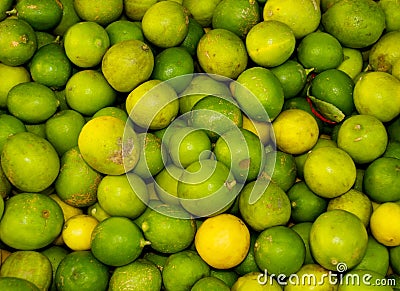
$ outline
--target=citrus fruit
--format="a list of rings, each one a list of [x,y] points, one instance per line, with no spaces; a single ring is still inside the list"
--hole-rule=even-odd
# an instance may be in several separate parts
[[[162,274],[163,283],[166,289],[169,290],[183,291],[188,290],[200,279],[210,275],[210,268],[197,253],[197,252],[190,250],[185,250],[170,255],[166,261],[163,269]]]
[[[134,22],[124,19],[114,21],[108,25],[107,25],[105,29],[108,34],[110,41],[111,46],[117,43],[122,41],[135,39],[137,40],[144,41],[144,36],[141,27]]]
[[[237,101],[242,111],[250,118],[257,121],[271,121],[275,119],[281,111],[284,103],[284,93],[282,85],[277,77],[269,69],[261,67],[252,67],[242,72],[231,86],[232,94]]]
[[[1,290],[8,291],[20,290],[35,291],[39,291],[40,289],[33,283],[25,279],[23,279],[15,277],[0,277],[0,286]]]
[[[378,242],[372,235],[369,235],[368,240],[367,249],[365,254],[362,260],[358,265],[353,268],[353,270],[370,270],[378,273],[384,276],[388,273],[389,265],[389,252],[390,250],[383,245]]]
[[[101,63],[103,57],[110,45],[110,41],[107,33],[103,27],[97,23],[92,21],[82,21],[75,24],[68,29],[64,36],[64,43],[65,53],[72,63],[81,68],[88,68],[93,67]]]
[[[400,159],[400,142],[394,141],[389,141],[387,145],[387,147],[383,155],[383,157],[390,157]],[[1,149],[1,145],[0,147]]]
[[[16,3],[15,8],[17,12],[18,19],[23,20],[30,24],[33,29],[45,31],[53,28],[58,25],[62,18],[62,10],[63,8],[60,2],[56,1],[34,0],[21,0]]]
[[[363,0],[351,1],[347,0],[345,1],[339,1],[332,6],[322,15],[321,22],[326,32],[337,38],[343,46],[351,48],[364,48],[376,42],[383,33],[385,26],[385,14],[379,5],[375,1],[369,0]]]
[[[60,164],[61,164],[59,173],[55,181],[54,186],[57,194],[63,202],[71,206],[78,207],[86,207],[94,204],[97,200],[97,191],[98,185],[102,179],[102,175],[86,163],[82,156],[78,146],[76,146],[65,152],[61,158]]]
[[[336,68],[344,72],[355,81],[356,78],[361,72],[363,68],[363,58],[361,53],[358,49],[354,49],[345,47],[343,47],[343,60],[341,64]]]
[[[92,232],[95,227],[99,222],[97,219],[92,216],[84,214],[80,214],[71,217],[65,221],[62,232],[63,241],[67,247],[74,251],[81,251],[90,250],[91,242],[91,236]]]
[[[67,82],[72,72],[72,65],[70,61],[66,55],[64,49],[58,44],[54,43],[50,43],[39,48],[29,63],[29,67],[31,75],[33,80],[37,82],[52,88],[59,88],[64,86]]]
[[[183,0],[182,4],[189,12],[194,19],[203,27],[208,27],[212,24],[212,20],[214,12],[217,6],[221,1],[222,0],[210,0],[202,1],[200,4],[198,1],[194,0]]]
[[[194,162],[200,159],[205,159],[210,157],[212,145],[210,140],[207,134],[204,130],[195,128],[185,127],[186,128],[181,128],[174,131],[171,136],[170,141],[168,144],[168,151],[170,155],[172,162],[177,166],[185,168]]]
[[[153,291],[157,291],[161,289],[162,283],[162,277],[160,272],[158,268],[151,262],[147,260],[143,259],[137,259],[137,260],[127,265],[115,268],[110,278],[108,290],[112,291],[123,290],[126,288],[132,288],[130,289],[140,288],[143,290]]]
[[[95,70],[81,70],[73,75],[66,84],[66,100],[71,109],[73,109],[84,115],[92,115],[104,107],[112,105],[115,101],[117,96],[116,92],[108,83],[104,76],[99,72]]]
[[[312,222],[321,214],[327,210],[328,201],[312,192],[304,181],[298,181],[288,190],[287,194],[289,199],[291,203],[291,217],[296,223],[303,222]]]
[[[280,187],[273,183],[271,183],[267,180],[256,180],[248,183],[244,186],[239,195],[239,208],[241,216],[246,223],[255,231],[260,231],[278,225],[286,225],[290,218],[290,201],[286,194]]]
[[[309,150],[318,142],[319,132],[318,124],[311,114],[301,109],[289,109],[281,112],[272,123],[277,147],[281,151],[291,154],[302,154]]]
[[[83,214],[83,212],[82,208],[75,207],[68,204],[61,200],[61,198],[56,194],[50,194],[49,197],[53,199],[60,207],[63,213],[64,221],[64,222],[73,216]]]
[[[78,142],[78,146],[83,159],[93,168],[101,173],[111,175],[120,175],[133,169],[137,163],[140,151],[138,137],[134,130],[129,126],[125,128],[125,124],[121,119],[110,116],[102,116],[89,120],[83,127],[79,135]]]
[[[11,183],[9,182],[4,173],[1,167],[0,168],[0,195],[3,199],[3,203],[5,198],[11,193],[12,187]],[[4,212],[4,209],[3,210]]]
[[[127,112],[123,109],[115,106],[106,106],[108,107],[104,107],[97,111],[96,112],[92,117],[93,118],[101,116],[111,116],[119,118],[124,121],[126,122],[128,120],[128,116]]]
[[[181,206],[162,204],[159,205],[148,209],[143,218],[144,219],[140,219],[140,227],[144,234],[145,239],[149,241],[151,248],[158,252],[170,254],[181,251],[189,247],[192,243],[194,239],[196,231],[196,225],[193,219],[186,219],[190,216],[183,218],[179,218],[182,212]]]
[[[40,252],[48,258],[52,266],[53,273],[53,277],[51,285],[49,289],[50,290],[56,290],[55,276],[57,268],[62,259],[67,255],[70,251],[63,247],[55,245],[48,247],[42,251]]]
[[[211,277],[205,277],[200,279],[192,286],[191,290],[196,291],[210,290],[208,291],[216,290],[226,291],[230,290],[229,286],[223,281],[222,280],[215,277],[209,276]]]
[[[128,264],[132,262],[139,257],[142,252],[142,248],[149,243],[144,238],[142,232],[138,226],[128,218],[114,216],[116,217],[110,217],[98,223],[92,232],[91,247],[91,251],[96,258],[101,262],[109,266],[120,266]]]
[[[155,79],[146,81],[138,86],[130,92],[126,100],[126,110],[134,123],[140,127],[147,129],[158,130],[167,127],[176,117],[179,111],[179,103],[177,95],[174,89],[168,83]]]
[[[52,266],[49,260],[46,256],[41,253],[37,251],[25,250],[17,250],[10,254],[10,255],[2,265],[0,271],[0,277],[10,277],[23,279],[28,281],[32,283],[40,290],[48,290],[51,284],[52,278]]]
[[[343,276],[342,280],[345,284],[339,284],[338,291],[346,291],[363,290],[367,291],[372,290],[370,291],[376,290],[389,291],[394,289],[390,285],[394,283],[383,275],[369,270],[351,270]],[[387,282],[386,284],[383,282]]]
[[[320,6],[318,1],[310,0],[294,1],[296,0],[286,0],[284,1],[274,0],[272,1],[267,1],[263,9],[263,17],[264,21],[273,20],[279,21],[288,25],[295,35],[296,39],[300,39],[316,30],[320,22],[321,16]]]
[[[202,27],[194,18],[190,17],[188,19],[188,31],[185,38],[184,39],[181,43],[180,46],[184,48],[188,51],[191,56],[195,56],[196,55],[197,47],[199,41],[204,34],[205,32]]]
[[[6,0],[1,3],[0,10],[0,21],[4,20],[8,15],[7,13],[12,7],[14,1],[12,0]]]
[[[263,67],[273,67],[281,65],[291,56],[295,49],[296,40],[293,32],[287,24],[277,20],[270,20],[266,21],[263,21],[254,25],[247,34],[245,42],[248,53],[253,62]]]
[[[179,204],[179,199],[177,196],[177,188],[180,175],[182,174],[184,169],[173,164],[167,164],[164,169],[159,172],[155,177],[155,189],[157,194],[161,201],[169,205],[174,204]]]
[[[382,244],[389,247],[392,247],[400,245],[399,228],[400,204],[393,202],[384,202],[373,211],[371,217],[370,222],[370,226],[371,232],[375,239]],[[387,223],[389,221],[392,223]]]
[[[325,212],[318,217],[314,222],[310,231],[310,247],[313,258],[323,267],[329,270],[335,271],[343,267],[350,269],[360,263],[366,251],[368,240],[368,236],[367,231],[364,225],[356,215],[344,210],[338,209]]]
[[[343,51],[342,46],[338,40],[332,35],[326,32],[317,31],[306,35],[300,42],[297,48],[297,56],[300,63],[307,69],[313,68],[315,72],[319,73],[325,70],[337,68],[343,61]]]
[[[212,17],[212,28],[221,28],[229,30],[233,32],[240,37],[244,38],[252,27],[258,23],[261,19],[259,3],[256,1],[249,1],[243,0],[239,1],[231,0],[222,0],[215,8]]]
[[[59,39],[57,39],[57,37],[52,34],[48,32],[42,31],[35,31],[36,36],[37,40],[37,50],[46,45],[51,44],[60,44]],[[29,62],[28,65],[29,67]]]
[[[5,205],[5,210],[2,218],[0,222],[0,237],[4,243],[13,248],[21,250],[35,250],[49,245],[61,232],[64,220],[62,211],[59,205],[52,199],[44,194],[32,193],[21,193],[8,199]]]
[[[309,264],[313,264],[315,263],[314,259],[311,254],[310,245],[309,240],[310,232],[313,222],[302,222],[294,224],[290,227],[299,234],[302,239],[304,243],[306,252],[305,254],[304,265]]]
[[[188,17],[187,12],[181,4],[173,1],[162,1],[154,4],[147,9],[141,21],[143,33],[147,40],[156,46],[165,48],[179,45],[185,38],[188,32]]]
[[[123,0],[117,0],[107,1],[107,3],[90,0],[74,0],[74,8],[77,14],[82,20],[87,21],[92,21],[98,23],[103,26],[104,26],[118,19],[121,15],[123,11]]]
[[[267,152],[265,156],[265,166],[260,176],[270,180],[278,185],[282,190],[287,191],[292,187],[296,180],[297,175],[296,164],[294,156],[293,155],[279,151],[272,150],[274,151]]]
[[[369,163],[382,155],[385,151],[388,141],[388,136],[384,124],[377,118],[372,115],[359,114],[351,116],[343,122],[339,129],[337,139],[338,147],[347,152],[352,158],[354,162],[361,164]]]
[[[299,234],[292,229],[286,226],[273,226],[262,231],[258,236],[255,243],[254,250],[255,259],[257,264],[261,270],[268,270],[268,274],[282,274],[286,276],[295,273],[300,269],[304,262],[305,256],[305,246],[303,241]]]
[[[7,141],[8,137],[20,132],[24,132],[26,131],[26,127],[22,121],[15,117],[11,115],[7,114],[0,114],[0,153],[2,150],[5,142]]]
[[[128,18],[134,20],[134,21],[138,21],[142,20],[143,16],[148,9],[154,4],[159,1],[155,0],[125,0],[123,1],[124,5],[124,12]]]
[[[60,161],[57,153],[54,148],[47,140],[32,133],[26,132],[20,132],[9,137],[3,147],[1,155],[1,166],[8,180],[17,188],[22,191],[31,192],[39,192],[47,188],[54,182],[57,177],[60,166]]]
[[[278,78],[282,85],[285,99],[296,97],[302,90],[306,84],[307,78],[307,72],[301,64],[295,60],[289,59],[278,66],[274,67],[270,69],[273,74]]]
[[[339,196],[329,200],[327,211],[335,209],[342,209],[352,213],[356,215],[363,223],[367,227],[369,223],[370,218],[372,211],[372,203],[367,195],[359,191],[351,189],[349,191]]]
[[[57,100],[54,92],[49,88],[37,82],[24,82],[26,83],[21,83],[13,87],[9,92],[7,98],[7,107],[10,113],[24,122],[36,124],[43,122],[52,116],[56,112],[58,105],[58,100]]]
[[[399,6],[399,2],[396,0],[384,0],[378,2],[379,5],[385,14],[385,28],[386,32],[394,31],[399,29],[400,27],[398,20],[400,19],[400,15],[398,10]]]
[[[68,254],[60,263],[57,269],[55,278],[57,290],[107,290],[109,275],[108,267],[98,261],[90,251],[75,251]]]
[[[284,290],[288,291],[303,290],[303,291],[308,290],[322,291],[325,290],[333,291],[337,290],[337,283],[335,280],[329,279],[331,272],[317,264],[304,264],[297,273],[296,272],[292,279],[288,280]]]
[[[279,291],[283,290],[275,278],[268,277],[264,273],[258,272],[251,272],[238,278],[230,290],[235,291],[243,291],[247,290],[262,291]]]
[[[242,125],[243,121],[243,116],[241,111],[233,99],[226,96],[219,97],[219,96],[211,95],[204,97],[195,104],[188,116],[188,124],[192,127],[205,130],[212,142],[216,141],[218,137],[230,130],[236,129]]]
[[[213,217],[207,218],[201,225],[196,233],[195,242],[195,246],[198,253],[208,265],[218,269],[228,269],[236,266],[243,261],[249,251],[250,241],[250,234],[248,229],[244,222],[239,218],[231,214],[220,214]]]
[[[0,108],[5,108],[7,104],[7,97],[8,93],[15,85],[26,82],[30,82],[30,76],[29,72],[25,67],[21,66],[10,66],[0,63],[0,77],[2,81],[0,85]]]
[[[248,61],[248,57],[245,45],[241,38],[231,31],[220,28],[218,29],[213,29],[204,34],[199,41],[197,48],[197,58],[202,69],[207,73],[219,75],[230,78],[236,79],[246,68]]]
[[[400,248],[398,245],[397,247],[393,247],[389,249],[385,248],[389,253],[389,260],[390,266],[393,270],[394,272],[398,274],[400,269],[399,268],[399,262]]]
[[[393,31],[384,34],[373,46],[368,56],[368,60],[369,64],[374,71],[381,71],[390,73],[392,72],[392,68],[395,63],[400,60],[400,49],[396,46],[400,39],[400,31]]]
[[[140,40],[128,40],[115,44],[109,48],[102,59],[102,73],[112,87],[116,90],[122,92],[131,92],[135,87],[149,78],[153,69],[154,63],[154,56],[149,46]]]
[[[268,122],[262,122],[253,120],[242,114],[242,128],[248,130],[252,132],[258,136],[263,145],[267,145],[271,139],[271,124]]]
[[[223,269],[211,269],[210,272],[210,277],[212,277],[217,278],[221,280],[227,285],[231,288],[238,278],[239,276],[236,272],[230,269],[227,270]]]
[[[354,184],[356,177],[356,168],[354,163],[350,156],[342,149],[334,147],[322,147],[311,151],[304,164],[304,180],[311,191],[320,196],[326,198],[332,198],[340,196],[349,190]]]
[[[56,113],[45,122],[46,139],[51,143],[56,150],[61,157],[65,152],[78,145],[78,140],[79,134],[85,123],[85,119],[81,114],[74,110],[66,109],[68,110],[61,110]]]
[[[236,273],[241,276],[251,272],[259,272],[261,271],[257,264],[256,263],[254,255],[254,247],[258,233],[251,230],[250,231],[250,244],[249,249],[246,256],[242,262],[233,268]]]
[[[400,116],[399,116],[387,124],[387,126],[386,126],[390,142],[391,141],[396,141],[400,142],[400,135],[398,134],[400,131]]]
[[[19,66],[25,64],[34,54],[37,48],[37,40],[35,32],[29,24],[23,20],[12,18],[8,18],[0,22],[0,31],[2,35],[0,39],[0,60],[4,65],[13,66]]]
[[[74,0],[59,0],[59,4],[60,2],[62,6],[62,16],[61,20],[52,30],[53,34],[63,36],[70,27],[75,24],[81,21],[81,20],[75,10],[74,5]]]

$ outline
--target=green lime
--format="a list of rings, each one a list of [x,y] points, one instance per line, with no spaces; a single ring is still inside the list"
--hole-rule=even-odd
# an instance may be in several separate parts
[[[1,1],[0,8],[0,21],[4,20],[8,15],[7,12],[12,8],[14,0],[7,0],[2,2]]]
[[[135,23],[131,21],[127,20],[118,20],[109,24],[105,29],[108,34],[110,40],[110,44],[111,46],[119,42],[121,42],[127,40],[135,39],[137,40],[144,41],[144,36],[141,28]]]
[[[48,32],[42,31],[35,31],[37,39],[37,49],[41,48],[41,47],[51,43],[60,43],[56,36]]]
[[[395,246],[397,247],[390,248],[389,251],[389,255],[390,265],[395,273],[399,274],[400,272],[400,266],[399,262],[400,254],[400,246]]]
[[[197,56],[200,66],[206,73],[220,75],[229,78],[235,79],[246,69],[248,62],[248,57],[245,44],[241,38],[231,31],[220,28],[218,29],[212,29],[202,36],[197,47]]]
[[[345,47],[343,47],[343,53],[344,57],[342,63],[336,68],[344,72],[350,77],[354,80],[355,80],[358,75],[362,72],[363,66],[363,58],[361,53],[359,50]]]
[[[97,259],[104,264],[117,267],[129,264],[139,257],[142,252],[143,247],[149,243],[145,240],[142,232],[137,225],[128,218],[114,216],[116,217],[110,217],[98,223],[92,233],[91,250],[96,259]]]
[[[317,31],[318,32],[313,32],[305,36],[300,42],[297,49],[297,54],[299,62],[307,69],[313,68],[315,72],[318,73],[328,69],[333,69],[337,67],[342,63],[343,59],[343,51],[342,46],[338,40],[334,36],[330,34],[325,32]]]
[[[306,252],[305,256],[304,265],[309,264],[314,264],[315,262],[311,254],[309,239],[311,228],[313,223],[311,222],[302,222],[294,224],[290,227],[299,234],[302,239],[304,243]]]
[[[88,215],[90,215],[97,219],[100,222],[111,216],[109,214],[105,212],[103,208],[101,208],[100,204],[97,202],[95,202],[95,203],[89,206],[87,210]]]
[[[200,279],[194,284],[190,290],[195,291],[227,291],[231,290],[227,284],[223,281],[222,280],[215,277],[209,276],[210,277],[205,277]]]
[[[110,46],[110,41],[106,30],[102,26],[95,22],[89,21],[81,21],[71,26],[66,32],[64,36],[64,46],[66,54],[72,63],[81,68],[88,68],[96,66],[101,63],[104,55]]]
[[[4,172],[0,166],[0,195],[3,199],[7,197],[11,192],[12,188],[12,186],[11,184],[5,175]],[[3,201],[4,203],[4,200]]]
[[[378,2],[379,5],[385,14],[385,28],[386,32],[394,31],[400,29],[399,21],[400,17],[399,9],[398,8],[400,7],[400,3],[396,0],[383,0]]]
[[[387,145],[386,149],[383,155],[385,157],[390,157],[400,159],[400,142],[394,141],[389,141]],[[1,150],[1,145],[0,148]]]
[[[15,277],[0,277],[0,286],[1,290],[8,291],[22,290],[31,291],[40,291],[40,289],[33,283],[25,279],[23,279]]]
[[[221,280],[227,285],[231,288],[238,278],[239,276],[236,272],[230,269],[221,269],[223,270],[217,269],[211,269],[210,274],[210,276],[217,278]]]
[[[29,66],[30,72],[33,80],[37,82],[52,88],[59,88],[65,86],[72,73],[72,65],[70,61],[66,55],[64,49],[58,44],[54,43],[50,43],[39,48],[31,60]]]
[[[386,33],[372,46],[371,50],[368,55],[368,60],[369,64],[374,71],[381,71],[385,72],[392,73],[392,68],[396,62],[400,60],[400,51],[397,46],[397,45],[400,40],[400,31],[392,31],[387,33]]]
[[[200,278],[206,277],[210,275],[210,268],[201,258],[195,251],[189,250],[184,250],[170,255],[167,260],[164,266],[162,274],[163,281],[164,285],[167,290],[184,291],[190,290],[190,289]]]
[[[260,8],[257,1],[251,1],[243,0],[239,1],[231,0],[223,0],[215,7],[212,17],[212,28],[221,28],[229,30],[233,32],[240,37],[244,38],[253,26],[260,22],[261,18]]]
[[[50,289],[48,290],[57,290],[56,287],[55,277],[57,268],[60,263],[66,255],[70,253],[68,249],[61,246],[55,245],[53,245],[40,252],[48,258],[52,266],[53,272],[53,278]]]
[[[387,124],[387,126],[386,126],[390,142],[391,141],[395,141],[400,142],[400,116],[399,116]]]
[[[92,118],[94,118],[102,116],[112,116],[120,119],[125,122],[128,120],[128,115],[125,110],[124,110],[121,108],[113,106],[107,106],[109,107],[104,107],[97,111],[95,112],[97,113],[93,114]]]
[[[103,26],[105,26],[118,19],[121,15],[123,11],[123,0],[110,0],[106,2],[101,2],[93,0],[74,0],[74,7],[76,12],[81,19],[85,21],[92,21],[97,23]]]
[[[31,26],[26,22],[22,20],[13,18],[8,18],[0,22],[0,33],[3,35],[0,39],[0,60],[4,65],[13,66],[19,66],[27,63],[34,54],[37,48],[37,40],[35,32]]]
[[[163,268],[167,259],[170,254],[165,254],[157,252],[150,251],[146,251],[144,255],[143,254],[143,259],[153,263],[161,272]]]
[[[334,278],[333,280],[328,276],[331,276],[331,272],[317,264],[312,263],[308,264],[304,264],[299,271],[294,274],[293,280],[289,280],[284,290],[289,291],[303,290],[302,291],[308,290],[321,291],[328,290],[333,291],[337,290],[338,285]]]
[[[17,133],[26,131],[26,127],[21,120],[11,115],[7,114],[0,114],[0,154],[2,150],[5,143],[9,137]]]
[[[242,111],[250,118],[257,121],[271,121],[275,119],[281,111],[284,103],[284,93],[282,85],[277,77],[269,69],[261,67],[252,67],[242,72],[231,86],[233,95],[237,101]]]
[[[14,86],[25,82],[29,82],[31,78],[29,72],[25,67],[21,66],[10,66],[0,63],[0,77],[2,81],[0,84],[0,108],[5,108],[7,103],[7,97],[8,93]]]
[[[290,201],[287,195],[280,187],[273,183],[271,183],[267,180],[256,180],[248,183],[244,186],[239,195],[239,207],[240,213],[245,222],[255,231],[261,231],[277,225],[286,225],[290,218],[291,207],[290,206]]]
[[[255,260],[254,249],[254,247],[258,234],[257,232],[250,232],[250,245],[249,250],[245,258],[240,264],[235,267],[234,266],[234,271],[240,275],[241,276],[251,272],[259,272],[261,271],[257,264]]]
[[[188,31],[186,36],[180,45],[180,46],[184,48],[188,51],[191,56],[195,56],[196,54],[197,47],[198,43],[205,32],[204,32],[203,28],[194,18],[190,17],[187,19],[189,20],[188,25]]]
[[[43,138],[46,138],[45,126],[45,122],[37,124],[25,124],[26,129],[27,131],[36,135]]]
[[[75,10],[74,5],[74,0],[59,0],[59,4],[60,2],[62,6],[62,16],[61,20],[56,27],[53,28],[53,34],[63,36],[70,27],[77,23],[81,21],[81,20]]]
[[[296,223],[305,222],[312,222],[321,214],[327,210],[328,201],[312,192],[304,181],[298,181],[288,190],[287,195],[290,200],[291,204],[291,217]]]
[[[78,139],[80,132],[83,127],[85,123],[85,119],[81,114],[76,111],[72,110],[63,110],[56,113],[45,122],[46,139],[51,143],[61,157],[66,151],[78,145]]]
[[[129,173],[125,175],[112,176],[110,175],[104,177],[99,184],[97,190],[97,196],[98,202],[103,210],[110,215],[113,216],[127,217],[131,219],[134,219],[142,214],[147,208],[146,204],[150,198],[144,181],[138,176],[133,173]]]
[[[180,177],[184,170],[180,167],[176,166],[172,163],[166,165],[164,169],[159,172],[155,177],[155,189],[157,194],[161,201],[169,205],[174,204],[179,204],[179,200],[177,197],[177,192],[178,182]]]
[[[188,32],[188,16],[187,12],[181,4],[173,1],[162,1],[154,4],[147,9],[142,19],[142,31],[147,40],[156,46],[165,48],[177,46],[184,40]]]
[[[156,266],[151,262],[147,260],[143,259],[138,259],[133,262],[127,265],[115,268],[110,278],[108,290],[111,291],[121,291],[128,288],[139,290],[156,291],[161,290],[162,282],[162,277],[160,272]]]
[[[209,27],[212,23],[212,21],[213,15],[217,5],[222,1],[220,0],[208,0],[202,1],[200,4],[198,1],[194,0],[182,0],[182,4],[189,12],[196,21],[203,27]]]
[[[282,274],[286,276],[295,273],[300,269],[304,262],[305,256],[305,246],[303,241],[299,234],[292,229],[286,226],[273,226],[262,231],[258,236],[255,243],[254,250],[255,259],[258,266],[263,270],[268,270],[268,273],[275,274]]]

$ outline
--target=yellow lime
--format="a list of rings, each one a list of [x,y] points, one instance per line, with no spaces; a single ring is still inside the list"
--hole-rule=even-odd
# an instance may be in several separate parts
[[[0,84],[0,108],[5,108],[7,103],[7,96],[9,91],[15,86],[21,83],[28,82],[30,81],[30,76],[29,72],[25,67],[21,66],[10,66],[0,63],[0,78],[2,81]]]
[[[89,250],[91,245],[91,235],[94,228],[99,223],[97,219],[92,216],[84,214],[80,214],[72,217],[65,221],[64,226],[62,232],[63,241],[67,247],[74,251],[78,251]]]
[[[343,47],[343,53],[344,57],[342,63],[336,68],[344,72],[354,80],[356,79],[356,78],[361,72],[363,68],[363,60],[361,52],[359,50],[345,47]]]
[[[83,214],[83,210],[80,208],[72,206],[66,203],[56,194],[50,194],[49,197],[53,199],[59,205],[62,210],[64,218],[64,222],[68,220],[70,218],[76,215],[80,215]]]
[[[103,26],[107,25],[112,22],[118,19],[121,15],[123,11],[123,0],[112,0],[105,2],[101,2],[93,0],[74,0],[74,7],[76,12],[81,19],[85,21],[92,21],[98,23]]]
[[[393,202],[384,202],[375,210],[372,213],[370,221],[370,226],[371,232],[373,236],[377,241],[386,246],[391,247],[400,245],[400,232],[399,230],[400,226],[399,222],[400,212],[400,204]]]

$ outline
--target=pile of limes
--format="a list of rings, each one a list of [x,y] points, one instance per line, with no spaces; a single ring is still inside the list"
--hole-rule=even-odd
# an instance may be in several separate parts
[[[400,2],[396,0],[76,0],[1,0],[0,10],[0,290],[144,290],[148,291],[279,290],[400,290]]]

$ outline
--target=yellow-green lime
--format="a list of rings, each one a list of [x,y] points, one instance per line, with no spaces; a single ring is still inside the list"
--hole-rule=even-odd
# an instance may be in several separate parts
[[[128,18],[134,21],[141,21],[146,11],[154,4],[158,2],[157,0],[125,0],[123,1],[124,5],[124,12]]]
[[[122,19],[113,22],[106,26],[105,30],[106,30],[110,39],[110,44],[111,46],[119,42],[132,39],[136,39],[142,41],[144,41],[144,36],[142,31],[140,27],[134,22],[127,20],[122,20]]]
[[[400,29],[400,23],[399,21],[400,17],[400,13],[398,8],[400,8],[400,3],[396,0],[383,0],[378,2],[379,5],[385,14],[385,28],[386,32],[394,31]]]
[[[308,264],[312,264],[315,263],[315,262],[311,254],[310,248],[309,237],[313,222],[300,222],[290,226],[294,231],[298,233],[303,240],[305,246],[306,252],[305,256],[304,265]]]
[[[389,141],[387,145],[387,147],[383,155],[385,157],[390,157],[400,159],[400,142],[394,141]]]
[[[125,110],[119,107],[113,106],[107,106],[109,107],[104,107],[97,111],[96,112],[92,117],[93,118],[101,116],[111,116],[119,118],[124,121],[126,122],[127,121],[129,116],[128,115]]]
[[[98,23],[103,26],[105,26],[118,19],[121,15],[123,11],[123,0],[110,0],[106,2],[101,2],[93,0],[74,0],[74,8],[76,12],[81,19],[85,21],[92,21]]]
[[[0,63],[0,78],[2,81],[0,84],[0,108],[6,108],[7,98],[8,92],[16,85],[20,83],[29,82],[31,78],[29,72],[25,67],[21,66],[9,66],[3,63]]]
[[[342,63],[336,68],[344,72],[354,80],[356,79],[356,78],[361,72],[363,68],[363,58],[361,53],[359,50],[351,48],[343,47],[343,55],[344,55]]]
[[[11,193],[12,187],[11,183],[9,181],[5,175],[4,172],[0,166],[0,195],[2,198],[4,203],[4,198],[5,198]]]
[[[215,277],[209,276],[210,277],[205,277],[200,279],[192,286],[191,290],[196,291],[203,291],[207,290],[212,291],[227,291],[231,290],[227,284],[223,281],[220,279]]]
[[[70,27],[77,23],[81,21],[81,20],[75,10],[74,5],[74,0],[59,0],[62,6],[62,17],[60,22],[53,28],[52,32],[56,35],[58,35],[63,36]]]
[[[22,121],[14,116],[9,114],[0,114],[0,152],[1,152],[5,143],[9,137],[19,132],[22,132],[27,131],[26,127]]]
[[[400,31],[393,31],[384,34],[372,47],[368,55],[368,60],[369,64],[374,71],[381,71],[385,72],[392,73],[392,68],[396,62],[400,61],[400,50],[397,46],[400,40]]]
[[[183,172],[183,169],[171,163],[166,165],[164,169],[159,172],[155,177],[155,189],[157,194],[161,201],[167,204],[179,204],[179,200],[177,196],[177,190],[178,182],[180,177]]]
[[[235,291],[244,291],[248,290],[261,291],[279,291],[283,290],[281,286],[278,283],[275,278],[266,277],[264,273],[258,272],[251,272],[238,278],[230,290]],[[264,280],[268,281],[264,284]]]
[[[196,55],[197,47],[199,41],[204,34],[205,32],[203,28],[194,18],[190,17],[188,19],[188,31],[185,38],[184,39],[181,43],[180,46],[186,49],[190,54],[190,55],[194,56]]]
[[[97,219],[99,222],[104,220],[109,217],[111,216],[103,210],[105,209],[102,209],[99,203],[97,202],[93,203],[95,204],[90,205],[87,209],[87,213]]]
[[[12,0],[5,0],[7,1],[3,1],[0,5],[0,21],[4,20],[7,16],[8,16],[6,12],[8,12],[12,7],[14,1]]]
[[[212,20],[214,12],[217,6],[221,1],[222,0],[210,0],[202,1],[201,3],[195,0],[183,0],[182,4],[189,12],[192,17],[203,27],[208,27],[212,24]]]

